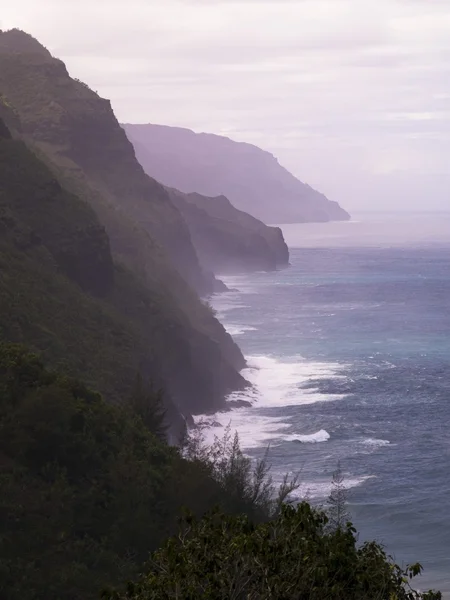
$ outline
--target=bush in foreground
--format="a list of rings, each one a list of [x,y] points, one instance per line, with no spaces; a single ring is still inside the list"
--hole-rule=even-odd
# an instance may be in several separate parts
[[[0,341],[0,599],[8,600],[94,600],[105,585],[115,586],[138,576],[150,554],[176,532],[182,507],[187,505],[198,517],[218,504],[229,514],[254,513],[249,499],[242,500],[213,478],[214,472],[212,465],[186,460],[177,449],[164,442],[164,414],[160,393],[149,388],[139,376],[128,400],[124,397],[122,406],[112,405],[81,382],[47,369],[38,357],[21,346]]]
[[[418,563],[403,570],[387,556],[381,546],[373,542],[357,547],[354,529],[349,522],[344,529],[328,532],[326,515],[304,502],[295,507],[285,505],[277,518],[266,523],[253,525],[246,516],[231,516],[215,511],[199,521],[189,516],[184,519],[178,536],[171,539],[152,556],[147,574],[137,583],[130,583],[126,592],[105,591],[102,595],[103,600],[270,600],[439,600],[442,594],[434,592],[417,593],[409,586],[409,580],[422,570]]]

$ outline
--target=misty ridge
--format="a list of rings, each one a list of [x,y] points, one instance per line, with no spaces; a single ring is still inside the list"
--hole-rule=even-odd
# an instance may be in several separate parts
[[[423,571],[421,563],[399,564],[380,543],[360,541],[348,513],[345,477],[339,463],[335,468],[325,506],[319,507],[299,493],[301,473],[289,472],[280,479],[271,476],[269,451],[255,459],[244,452],[232,426],[220,426],[220,434],[211,442],[203,415],[227,415],[234,410],[250,410],[257,387],[251,378],[252,364],[222,322],[214,303],[216,297],[235,304],[235,290],[226,277],[274,276],[290,267],[291,255],[279,224],[348,223],[351,215],[337,203],[296,178],[268,151],[221,136],[161,125],[119,123],[110,102],[70,75],[64,63],[30,34],[14,29],[0,32],[0,513],[7,517],[0,520],[0,597],[6,600],[85,600],[91,598],[141,600],[165,598],[348,600],[440,600],[440,592],[415,592],[410,581]],[[309,443],[314,434],[295,439]],[[318,443],[331,439],[326,431]]]
[[[165,184],[186,192],[196,192],[209,196],[225,195],[239,209],[247,212],[267,223],[288,223],[319,222],[348,220],[351,216],[335,202],[331,202],[323,195],[297,179],[278,163],[274,156],[250,144],[234,142],[227,138],[210,134],[198,134],[186,129],[149,124],[145,125],[124,125],[124,129],[135,147],[136,155],[147,173]]]

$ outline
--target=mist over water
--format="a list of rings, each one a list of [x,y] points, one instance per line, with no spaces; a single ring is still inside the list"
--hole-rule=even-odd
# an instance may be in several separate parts
[[[395,247],[399,248],[414,247],[446,246],[450,245],[450,212],[384,212],[375,212],[352,213],[352,220],[348,222],[312,223],[299,225],[295,224],[281,225],[286,242],[290,248],[305,247]]]
[[[302,484],[299,494],[321,504],[329,492],[332,473],[339,459],[346,474],[351,513],[363,539],[381,540],[400,563],[420,561],[426,570],[418,585],[423,588],[434,587],[443,590],[445,599],[450,596],[450,214],[415,214],[407,215],[361,215],[354,222],[281,226],[291,249],[291,268],[275,273],[258,273],[224,279],[231,290],[212,299],[219,317],[242,348],[249,363],[244,375],[255,387],[232,397],[251,401],[253,405],[214,416],[214,420],[238,430],[244,450],[253,456],[261,456],[269,443],[274,475],[280,477],[285,471],[300,471]],[[208,435],[221,434],[222,428],[215,426]]]

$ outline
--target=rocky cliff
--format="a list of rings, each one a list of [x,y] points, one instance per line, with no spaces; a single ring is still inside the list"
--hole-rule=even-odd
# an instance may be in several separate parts
[[[20,118],[22,136],[62,169],[75,190],[88,183],[91,200],[107,227],[113,247],[126,261],[131,253],[133,262],[147,244],[140,235],[124,236],[124,225],[117,213],[124,213],[128,221],[132,220],[139,223],[142,233],[150,234],[161,245],[185,279],[200,292],[210,291],[214,284],[200,268],[187,227],[179,212],[171,202],[163,186],[145,174],[135,157],[133,148],[114,115],[109,101],[101,98],[83,83],[70,77],[63,62],[55,58],[32,37],[14,29],[0,35],[0,92]]]
[[[208,196],[225,195],[235,207],[250,214],[267,223],[320,222],[334,220],[349,220],[349,214],[336,203],[329,200],[322,194],[299,180],[281,166],[273,155],[251,144],[235,142],[225,137],[205,133],[197,134],[187,129],[149,124],[144,125],[124,124],[124,128],[129,138],[134,144],[137,156],[146,171],[164,184],[187,193],[196,192]]]
[[[221,405],[226,392],[246,385],[238,371],[246,364],[237,346],[190,286],[200,291],[211,291],[215,281],[201,269],[186,223],[164,187],[147,176],[135,158],[133,148],[115,118],[108,101],[103,100],[81,83],[70,78],[63,63],[56,59],[31,36],[16,30],[0,34],[0,110],[15,138],[9,141],[5,132],[0,189],[4,203],[3,216],[9,243],[4,249],[4,268],[9,265],[9,276],[2,279],[4,338],[14,341],[23,341],[44,353],[51,362],[69,364],[71,373],[80,375],[117,401],[125,394],[137,370],[162,384],[181,412],[201,412]],[[8,234],[16,228],[19,233],[13,240]]]
[[[174,189],[168,189],[171,198],[186,220],[198,255],[205,268],[220,274],[261,270],[270,271],[287,266],[289,262],[289,252],[280,228],[270,227],[248,214],[236,209],[224,195],[212,198],[195,193],[185,194]]]

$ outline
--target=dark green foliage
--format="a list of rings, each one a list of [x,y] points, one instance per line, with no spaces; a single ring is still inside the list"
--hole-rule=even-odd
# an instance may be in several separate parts
[[[98,597],[98,590],[107,585],[115,585],[137,576],[150,551],[154,550],[169,536],[175,533],[182,506],[190,506],[199,517],[213,505],[225,503],[224,492],[201,464],[189,462],[150,432],[141,418],[126,406],[118,407],[108,404],[97,394],[78,381],[45,369],[39,358],[18,345],[0,343],[0,599],[5,600],[86,600]],[[231,501],[226,503],[228,508],[234,508]]]
[[[143,379],[142,375],[139,373],[136,377],[131,393],[129,401],[129,405],[132,411],[141,418],[148,430],[162,440],[166,440],[168,427],[167,418],[167,411],[164,404],[164,393],[162,389],[155,389],[152,382],[146,384]]]
[[[265,462],[253,468],[229,431],[208,450],[195,438],[187,442],[184,453],[191,456],[189,460],[157,438],[134,411],[106,404],[100,396],[75,379],[45,369],[38,356],[28,353],[22,346],[0,343],[0,597],[5,600],[88,600],[98,597],[98,590],[118,586],[122,582],[138,578],[150,551],[155,551],[143,579],[126,591],[109,592],[103,597],[135,600],[173,598],[247,599],[412,600],[420,597],[407,589],[405,577],[421,572],[420,564],[403,571],[390,560],[379,545],[372,543],[357,548],[352,525],[329,532],[326,516],[302,502],[296,509],[270,501],[274,491]],[[184,520],[179,537],[173,537],[183,505],[191,508],[193,514]],[[206,518],[197,520],[213,506],[221,507]],[[286,497],[287,487],[280,486],[280,499]],[[438,600],[439,595],[423,595],[429,600]]]
[[[121,411],[105,404],[99,395],[90,391],[78,382],[45,370],[36,356],[27,354],[21,347],[0,345],[1,394],[0,399],[0,558],[2,572],[0,578],[0,597],[7,599],[70,598],[95,597],[96,586],[135,571],[137,563],[146,557],[148,549],[156,546],[165,534],[165,515],[161,505],[166,472],[172,459],[172,451],[158,442],[139,421],[130,419]]]
[[[29,250],[41,243],[50,253],[60,270],[84,289],[100,295],[106,294],[113,287],[113,264],[107,236],[92,210],[87,205],[65,191],[47,168],[33,156],[23,143],[0,136],[0,231],[7,230],[19,250]],[[45,218],[46,213],[51,214],[51,218]]]
[[[104,600],[312,600],[412,600],[416,599],[439,600],[442,596],[438,593],[417,594],[410,587],[407,580],[421,571],[420,565],[413,565],[404,571],[394,564],[379,545],[372,543],[357,547],[353,529],[350,524],[344,529],[326,534],[327,517],[306,503],[301,503],[295,508],[286,505],[277,519],[257,525],[253,524],[245,516],[233,517],[216,511],[200,521],[188,516],[184,521],[177,537],[171,539],[151,557],[146,575],[137,583],[129,585],[126,593],[104,591]]]
[[[344,483],[345,478],[339,461],[337,467],[333,474],[331,490],[328,500],[327,514],[329,519],[327,527],[333,531],[340,530],[344,530],[350,520],[350,516],[347,510],[347,491]]]
[[[250,515],[255,521],[268,519],[278,515],[283,503],[289,502],[289,496],[297,487],[298,476],[291,477],[287,474],[278,489],[274,484],[270,474],[270,466],[268,462],[268,450],[262,460],[254,462],[242,452],[239,442],[238,433],[232,434],[230,425],[226,428],[222,437],[216,437],[212,444],[205,443],[202,424],[190,432],[182,444],[182,455],[191,462],[202,466],[213,480],[217,482],[220,487],[225,508],[232,512],[236,511]]]
[[[1,138],[6,139],[11,139],[11,135],[3,120],[0,119],[0,140]],[[2,99],[0,95],[0,104],[2,101]]]

